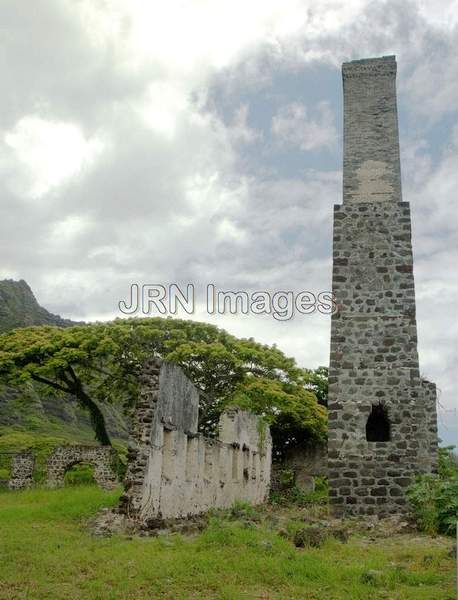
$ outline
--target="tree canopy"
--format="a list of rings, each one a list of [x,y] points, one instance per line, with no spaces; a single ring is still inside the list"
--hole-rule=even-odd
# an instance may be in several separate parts
[[[180,365],[201,392],[200,429],[207,434],[214,432],[219,415],[226,405],[235,403],[265,416],[271,425],[275,442],[325,439],[326,432],[326,410],[317,400],[324,404],[326,399],[326,372],[321,370],[311,371],[299,368],[293,358],[286,357],[276,346],[263,345],[251,339],[240,339],[213,325],[194,321],[167,318],[119,319],[105,323],[93,323],[65,329],[52,326],[40,326],[13,330],[0,336],[0,380],[12,384],[18,384],[30,379],[53,390],[57,394],[72,394],[90,413],[96,437],[103,444],[111,443],[100,407],[105,402],[122,402],[127,408],[132,407],[137,396],[137,377],[146,358],[156,355]]]

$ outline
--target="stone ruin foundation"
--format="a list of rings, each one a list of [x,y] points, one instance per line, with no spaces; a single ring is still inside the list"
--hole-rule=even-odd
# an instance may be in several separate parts
[[[255,504],[264,502],[269,492],[272,444],[269,428],[254,414],[235,408],[228,409],[221,415],[219,439],[206,438],[197,432],[198,422],[199,396],[195,387],[178,366],[155,358],[146,362],[140,381],[140,391],[133,423],[133,436],[136,447],[129,450],[125,489],[116,512],[128,521],[142,527],[168,519],[178,519],[201,514],[211,508],[229,507],[235,500],[244,500]]]
[[[413,481],[416,474],[433,472],[436,468],[437,450],[436,385],[421,378],[419,371],[410,212],[409,203],[402,201],[395,80],[396,64],[394,56],[343,63],[344,125],[343,204],[334,206],[333,291],[339,311],[332,316],[329,382],[329,424],[328,463],[331,504],[338,515],[352,514],[385,516],[391,513],[402,513],[407,509],[406,489]]]
[[[113,489],[119,485],[118,479],[114,467],[117,456],[115,450],[110,446],[58,446],[49,457],[47,463],[47,486],[53,488],[63,486],[64,484],[65,473],[73,466],[80,463],[87,463],[94,466],[94,479],[99,486],[104,489]]]
[[[8,485],[9,489],[14,490],[24,489],[30,487],[33,483],[33,473],[35,460],[33,454],[29,452],[22,452],[13,455],[11,462],[11,473]]]

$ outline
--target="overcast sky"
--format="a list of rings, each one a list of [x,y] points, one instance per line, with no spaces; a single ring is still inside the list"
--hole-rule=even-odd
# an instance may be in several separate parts
[[[125,0],[4,0],[0,1],[2,93],[0,97],[0,184],[1,278],[26,279],[45,308],[69,318],[89,320],[119,317],[118,301],[127,296],[131,283],[194,283],[198,302],[205,299],[205,284],[214,283],[222,289],[321,291],[330,288],[331,268],[332,206],[341,202],[342,122],[341,62],[351,59],[396,54],[398,63],[398,94],[404,198],[412,208],[421,374],[435,381],[441,393],[440,432],[444,441],[458,443],[458,399],[456,395],[457,337],[458,99],[458,1],[396,1],[206,0],[160,2]],[[329,363],[329,317],[299,315],[287,322],[278,322],[270,316],[209,316],[199,304],[193,318],[206,319],[234,333],[277,345],[305,367]]]

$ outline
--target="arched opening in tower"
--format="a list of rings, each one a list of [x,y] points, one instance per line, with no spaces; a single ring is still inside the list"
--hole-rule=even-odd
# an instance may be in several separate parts
[[[390,440],[390,423],[386,407],[381,404],[376,405],[372,405],[372,409],[366,424],[366,438],[368,442],[384,442]]]

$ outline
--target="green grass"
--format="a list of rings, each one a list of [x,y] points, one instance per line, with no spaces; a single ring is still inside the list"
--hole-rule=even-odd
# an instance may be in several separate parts
[[[408,600],[450,600],[454,599],[454,560],[450,556],[451,540],[420,535],[397,535],[387,539],[372,539],[356,535],[346,544],[331,539],[318,549],[296,549],[290,540],[277,534],[278,520],[291,519],[291,515],[276,508],[261,510],[238,505],[234,510],[212,516],[208,527],[200,535],[189,537],[173,534],[152,538],[117,536],[110,538],[95,538],[87,531],[86,520],[99,509],[116,503],[119,492],[105,492],[93,486],[74,486],[56,490],[35,489],[30,491],[0,493],[0,599],[107,600],[112,599],[229,600],[248,599],[303,600]],[[297,512],[291,525],[301,521]]]

